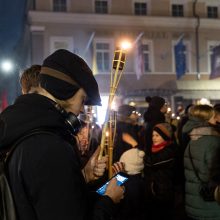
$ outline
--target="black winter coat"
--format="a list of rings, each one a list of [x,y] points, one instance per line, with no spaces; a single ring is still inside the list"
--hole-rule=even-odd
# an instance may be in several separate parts
[[[23,220],[72,220],[103,219],[110,219],[114,208],[114,204],[110,198],[106,196],[100,198],[94,202],[92,199],[81,171],[81,166],[78,151],[75,140],[68,131],[63,117],[48,98],[37,94],[29,94],[18,97],[14,105],[7,108],[0,116],[0,150],[8,148],[20,137],[32,130],[38,128],[48,129],[55,134],[38,134],[30,137],[17,146],[10,159],[8,166],[8,175],[11,188],[17,211],[18,219]]]
[[[173,202],[174,200],[174,192],[176,179],[177,167],[176,168],[177,160],[177,146],[174,144],[170,144],[163,149],[156,153],[152,153],[149,155],[145,154],[145,166],[144,171],[146,190],[146,198],[149,199],[157,200],[159,202]]]

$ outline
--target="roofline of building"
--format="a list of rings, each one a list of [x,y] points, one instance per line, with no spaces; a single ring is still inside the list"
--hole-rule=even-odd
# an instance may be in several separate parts
[[[156,27],[177,28],[195,28],[197,24],[197,20],[195,18],[181,17],[168,17],[142,16],[126,15],[98,14],[76,13],[51,12],[39,11],[29,11],[29,20],[30,24],[39,23],[57,23],[89,25],[95,26],[100,25],[110,26],[115,25],[113,26],[136,27]],[[216,29],[220,29],[220,24],[219,19],[214,19],[200,18],[200,29],[203,28]]]

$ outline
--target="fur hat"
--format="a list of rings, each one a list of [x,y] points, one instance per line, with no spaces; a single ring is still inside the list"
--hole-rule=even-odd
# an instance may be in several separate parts
[[[125,151],[121,156],[119,161],[124,163],[125,167],[125,171],[130,175],[134,175],[139,173],[143,170],[144,166],[144,161],[143,163],[144,155],[145,155],[144,151],[142,151],[136,148],[132,148],[132,149]]]
[[[173,139],[172,138],[172,136],[173,134],[171,125],[168,123],[158,123],[160,124],[156,124],[153,129],[155,131],[162,137],[165,141]]]
[[[133,111],[136,111],[136,108],[135,107],[130,105],[125,104],[120,106],[119,106],[118,110],[118,114],[121,115],[128,117],[132,114]]]
[[[84,89],[87,95],[87,99],[85,104],[90,105],[101,105],[101,101],[97,82],[96,81],[91,70],[87,64],[82,58],[75,54],[63,49],[59,49],[47,57],[43,62],[40,74],[40,85],[57,99],[64,100],[71,98],[80,88]]]
[[[152,107],[160,110],[163,106],[165,103],[165,99],[161,97],[157,96],[153,96],[155,97],[152,97],[149,103],[149,108],[151,106]]]

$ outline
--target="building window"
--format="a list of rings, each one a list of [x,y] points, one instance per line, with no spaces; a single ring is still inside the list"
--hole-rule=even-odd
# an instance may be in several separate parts
[[[134,5],[134,14],[137,15],[147,15],[147,3],[139,2],[135,2]]]
[[[110,44],[105,42],[98,42],[95,44],[96,58],[97,70],[101,72],[105,72],[110,70]]]
[[[218,18],[218,7],[212,6],[208,6],[207,9],[207,17],[210,18]]]
[[[53,11],[58,12],[66,12],[67,10],[67,0],[53,0]]]
[[[209,41],[208,44],[208,71],[207,69],[208,73],[209,73],[213,74],[215,71],[215,67],[218,66],[219,66],[220,60],[220,41]]]
[[[184,6],[180,4],[172,4],[172,16],[175,17],[183,17],[184,15]]]
[[[146,72],[150,72],[152,71],[150,65],[151,65],[150,58],[150,45],[148,44],[144,44],[143,42],[142,47],[143,56],[144,70]]]
[[[180,40],[178,42],[174,42],[173,53],[174,53],[173,60],[174,65],[173,66],[174,72],[178,73],[177,72],[177,67],[178,69],[178,71],[182,72],[187,73],[191,71],[191,53],[188,51],[191,51],[191,46],[189,42],[190,41]],[[178,44],[178,49],[175,50],[175,46],[177,46]]]
[[[137,43],[136,49],[135,60],[135,70],[137,77],[137,79],[141,79],[139,78],[144,74],[148,72],[153,72],[153,66],[152,41],[147,40],[143,39],[144,40],[139,40]]]
[[[108,1],[106,0],[95,0],[95,13],[102,14],[107,14],[108,12]]]

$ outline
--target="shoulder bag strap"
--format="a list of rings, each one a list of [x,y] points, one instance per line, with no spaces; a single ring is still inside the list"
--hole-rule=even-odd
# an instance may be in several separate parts
[[[6,154],[4,161],[5,164],[7,162],[9,158],[12,154],[16,147],[23,141],[31,136],[38,134],[44,134],[57,135],[56,133],[49,130],[39,128],[37,129],[31,130],[30,132],[21,137],[17,140]]]
[[[189,143],[188,153],[189,151],[189,156],[193,169],[196,176],[198,180],[202,183],[204,183],[204,182],[199,176],[197,171],[193,162],[191,152],[190,145]]]

